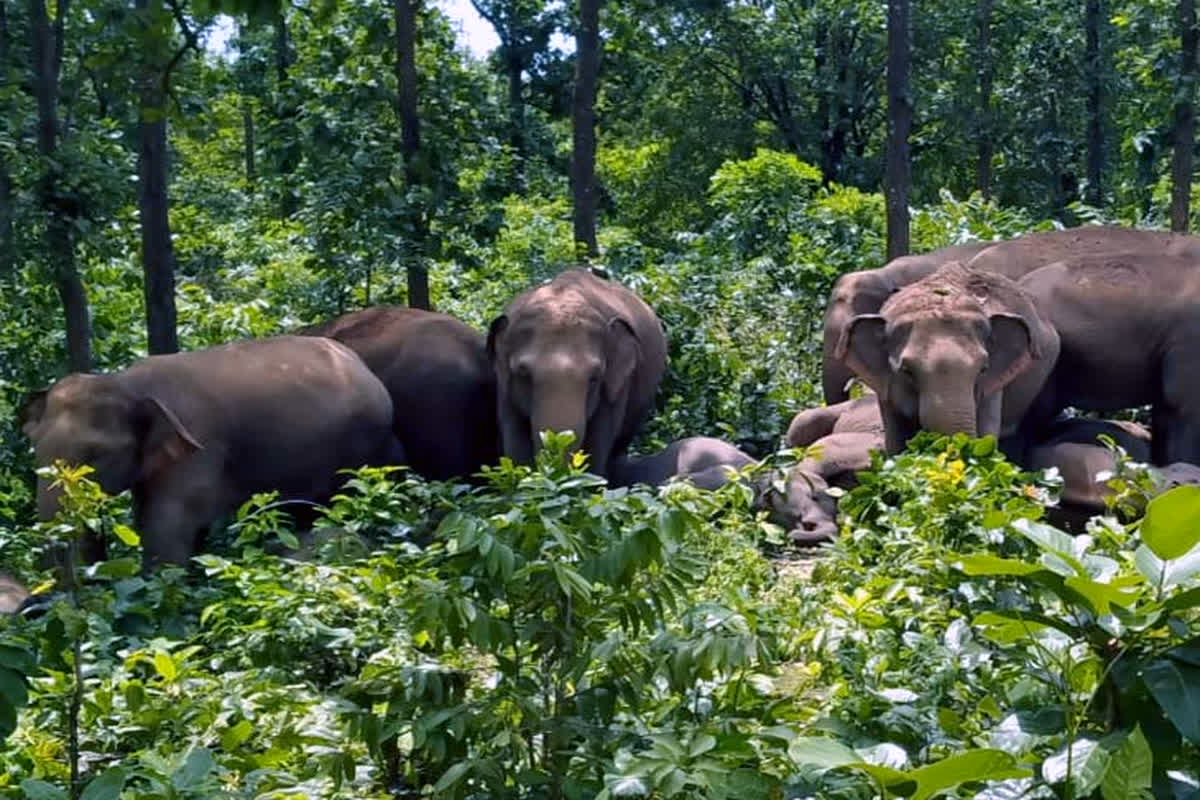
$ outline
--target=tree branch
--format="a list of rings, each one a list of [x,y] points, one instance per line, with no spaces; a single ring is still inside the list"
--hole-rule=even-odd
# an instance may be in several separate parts
[[[184,37],[184,44],[170,60],[163,71],[162,82],[162,89],[164,93],[169,95],[169,86],[171,74],[188,50],[195,50],[199,52],[199,45],[196,34],[188,24],[181,5],[177,0],[166,0]]]

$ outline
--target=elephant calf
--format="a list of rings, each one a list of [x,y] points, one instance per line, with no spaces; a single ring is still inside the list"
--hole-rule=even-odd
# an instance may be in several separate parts
[[[686,479],[701,489],[716,490],[728,483],[732,474],[731,470],[739,470],[756,462],[753,458],[727,442],[711,437],[691,437],[675,441],[657,454],[635,459],[624,456],[614,460],[609,481],[616,486],[643,484],[659,487],[674,478]]]
[[[26,587],[10,576],[0,572],[0,614],[13,614],[19,611],[31,595]]]
[[[243,341],[198,351],[148,357],[112,375],[72,374],[29,399],[22,412],[23,428],[33,442],[39,467],[61,460],[95,467],[94,479],[111,495],[132,488],[136,524],[141,534],[147,567],[160,562],[184,563],[198,550],[201,531],[258,492],[278,491],[283,499],[326,500],[344,481],[338,470],[397,462],[404,457],[392,432],[392,403],[385,388],[352,351],[331,339],[283,336]],[[43,478],[38,485],[38,513],[45,520],[58,510],[59,491]],[[84,555],[92,561],[103,556],[103,542],[91,541]]]

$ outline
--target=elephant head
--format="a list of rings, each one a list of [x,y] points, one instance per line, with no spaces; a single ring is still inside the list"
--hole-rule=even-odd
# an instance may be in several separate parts
[[[1009,279],[973,273],[954,263],[894,294],[877,313],[855,316],[838,342],[837,355],[876,391],[884,424],[887,452],[899,452],[917,431],[923,429],[947,434],[963,432],[973,436],[1002,435],[1011,408],[1002,404],[1003,390],[1043,356],[1042,345],[1054,332],[1045,330],[1033,307]],[[1035,387],[1021,392],[1021,403],[1031,402],[1052,364],[1044,364],[1033,377]],[[1011,412],[1019,420],[1023,407]]]
[[[22,428],[34,444],[36,465],[45,466],[61,460],[73,465],[89,464],[95,471],[91,477],[109,494],[116,494],[153,477],[172,463],[201,448],[200,444],[168,407],[154,397],[138,397],[126,391],[115,376],[75,374],[60,380],[49,390],[36,393],[27,400],[21,412]],[[44,478],[38,478],[38,508],[41,519],[51,519],[59,508],[60,491]]]
[[[504,454],[519,462],[529,463],[540,448],[540,431],[573,431],[576,448],[583,448],[591,457],[591,470],[604,475],[626,414],[631,384],[642,356],[642,348],[633,323],[620,316],[608,317],[584,304],[565,307],[529,304],[497,318],[490,326],[487,351],[496,371],[498,412]]]

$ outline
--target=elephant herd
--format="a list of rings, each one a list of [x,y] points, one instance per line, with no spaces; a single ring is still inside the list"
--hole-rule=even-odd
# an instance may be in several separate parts
[[[206,528],[258,492],[277,490],[283,499],[325,501],[337,491],[342,468],[403,463],[429,479],[466,478],[503,455],[528,463],[538,451],[540,430],[572,430],[592,469],[615,485],[660,484],[679,476],[713,489],[754,459],[719,439],[691,436],[645,458],[629,458],[626,449],[651,410],[667,364],[667,338],[655,312],[627,288],[575,268],[515,297],[491,324],[486,336],[448,315],[396,307],[368,308],[288,335],[145,359],[115,374],[68,376],[28,400],[20,415],[40,466],[60,460],[93,465],[97,482],[110,494],[130,489],[147,563],[184,562],[199,549]],[[898,453],[917,430],[997,436],[1006,455],[1028,469],[1057,466],[1065,479],[1063,503],[1085,512],[1102,510],[1103,488],[1094,483],[1095,472],[1112,465],[1112,456],[1095,438],[1108,433],[1135,458],[1167,467],[1172,480],[1191,481],[1200,465],[1200,247],[1200,238],[1116,227],[1089,227],[949,248],[841,277],[830,295],[824,323],[823,384],[827,406],[798,413],[785,436],[789,446],[820,444],[820,457],[808,458],[784,476],[767,476],[755,484],[758,501],[803,544],[831,539],[837,532],[832,486],[851,486],[875,448]],[[1063,418],[1067,407],[1103,412],[1151,404],[1151,431],[1129,423]],[[38,488],[39,515],[49,518],[59,506],[57,488],[43,479]],[[846,388],[856,376],[874,393],[851,401]],[[102,557],[102,542],[90,542],[86,557]]]

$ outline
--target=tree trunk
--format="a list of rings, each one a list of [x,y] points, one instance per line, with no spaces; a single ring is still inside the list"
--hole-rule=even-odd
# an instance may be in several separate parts
[[[599,11],[602,0],[579,0],[579,19],[576,34],[576,68],[573,107],[573,139],[572,186],[574,205],[573,225],[576,253],[583,260],[595,259],[599,254],[596,236],[596,212],[595,161],[596,152],[595,105],[600,58]]]
[[[252,191],[257,178],[255,158],[255,125],[253,109],[248,99],[244,99],[242,108],[243,118],[244,144],[244,157],[245,179]]]
[[[12,182],[7,158],[0,153],[0,282],[14,274],[14,253],[12,191]],[[7,16],[7,0],[0,0],[0,93],[7,90],[11,55]]]
[[[1104,61],[1102,57],[1100,31],[1103,20],[1102,0],[1086,0],[1085,31],[1086,35],[1085,60],[1088,87],[1087,104],[1087,182],[1086,203],[1099,208],[1103,202],[1103,188],[1102,184],[1104,160],[1103,101]]]
[[[888,131],[886,173],[887,255],[889,260],[905,255],[909,252],[909,197],[911,184],[909,146],[908,140],[913,112],[909,88],[910,44],[909,0],[889,0],[887,25],[888,37],[887,83],[888,97]]]
[[[398,88],[398,113],[401,124],[401,153],[404,166],[409,245],[405,250],[406,271],[409,306],[430,310],[428,274],[424,259],[428,228],[423,201],[416,200],[417,194],[414,190],[422,181],[420,122],[418,108],[418,77],[416,63],[416,21],[419,0],[393,0],[395,23],[395,66]]]
[[[994,57],[991,47],[991,35],[993,0],[979,0],[978,9],[978,49],[977,54],[978,62],[979,116],[976,134],[978,138],[977,187],[984,199],[990,199],[992,192],[992,165],[994,150],[993,112],[992,108],[994,75]]]
[[[47,216],[45,238],[47,250],[46,257],[51,263],[56,285],[64,310],[69,368],[77,373],[91,370],[90,320],[86,292],[75,265],[71,219],[60,201],[59,170],[55,163],[58,140],[58,95],[65,23],[69,0],[59,0],[53,29],[48,17],[44,0],[29,0],[32,66],[32,82],[38,108],[37,139],[42,162],[42,173],[38,187],[39,200]]]
[[[508,45],[509,54],[506,60],[506,70],[508,74],[508,84],[510,115],[510,145],[512,149],[513,167],[513,186],[519,195],[524,195],[526,190],[525,175],[525,163],[527,157],[525,139],[525,110],[522,79],[523,65],[512,44]]]
[[[141,72],[139,128],[138,196],[149,354],[172,354],[178,351],[174,279],[175,263],[169,220],[166,100],[163,73],[166,63],[159,60],[166,48],[166,41],[160,41],[144,48]],[[151,0],[136,0],[135,7],[142,14],[149,14]]]
[[[1190,199],[1195,141],[1194,91],[1197,66],[1197,20],[1194,0],[1179,0],[1179,18],[1181,38],[1181,52],[1179,85],[1174,113],[1174,142],[1172,162],[1171,230],[1179,232],[1188,232],[1190,227]]]

